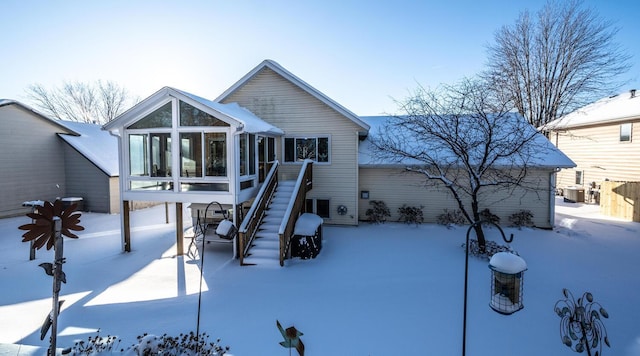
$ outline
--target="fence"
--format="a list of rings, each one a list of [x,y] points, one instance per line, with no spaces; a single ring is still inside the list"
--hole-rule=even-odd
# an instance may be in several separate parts
[[[601,183],[600,196],[600,212],[609,216],[621,218],[636,222],[640,222],[640,182],[625,182],[605,181]]]

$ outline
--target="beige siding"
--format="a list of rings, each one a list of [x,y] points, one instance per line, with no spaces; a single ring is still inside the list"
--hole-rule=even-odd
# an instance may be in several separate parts
[[[359,126],[314,97],[266,67],[250,80],[226,98],[224,102],[237,102],[266,121],[282,129],[286,136],[305,136],[309,137],[330,136],[330,164],[314,164],[314,175],[313,190],[309,192],[308,198],[330,199],[331,218],[325,221],[330,224],[357,224],[357,192],[358,184],[357,147]],[[297,164],[284,163],[282,140],[277,140],[277,157],[282,164],[280,170],[282,179],[295,179],[301,166]],[[339,205],[347,205],[348,213],[342,217],[336,211]]]
[[[392,214],[390,221],[398,221],[400,217],[397,210],[404,204],[417,207],[423,206],[425,222],[436,222],[438,215],[443,213],[444,209],[457,210],[457,204],[454,199],[444,187],[427,186],[423,177],[415,173],[408,173],[392,169],[362,168],[360,172],[360,191],[369,191],[369,199],[360,199],[359,220],[367,220],[366,211],[370,206],[369,201],[374,200],[381,200],[385,202]],[[506,226],[510,215],[520,210],[528,210],[532,212],[534,222],[537,227],[546,228],[551,227],[549,210],[550,190],[548,182],[550,172],[540,170],[538,171],[530,171],[526,185],[528,189],[518,189],[512,192],[503,189],[484,195],[480,209],[488,208],[501,218],[501,225]]]
[[[564,188],[570,186],[576,186],[576,171],[582,171],[583,179],[581,186],[586,188],[590,182],[600,183],[605,180],[618,181],[640,181],[640,120],[636,119],[633,123],[631,142],[619,142],[620,123],[569,129],[562,132],[553,132],[550,137],[551,141],[578,165],[573,169],[564,169],[558,173],[558,188]]]
[[[52,201],[57,197],[64,197],[66,193],[64,158],[64,142],[55,134],[67,131],[53,123],[32,113],[16,105],[7,105],[0,107],[0,168],[0,190],[2,197],[0,201],[0,217],[24,214],[28,210],[21,207],[22,202],[30,200],[47,200]]]
[[[116,214],[120,213],[120,192],[119,177],[109,177],[109,190],[110,194],[109,199],[109,213]]]

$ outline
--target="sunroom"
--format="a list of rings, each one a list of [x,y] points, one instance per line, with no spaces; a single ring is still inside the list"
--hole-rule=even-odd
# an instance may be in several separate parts
[[[235,103],[221,104],[169,87],[165,87],[107,124],[102,128],[117,136],[119,141],[120,181],[124,238],[123,249],[129,252],[128,201],[176,202],[177,234],[181,237],[182,223],[182,203],[193,205],[217,202],[233,212],[234,223],[239,223],[240,216],[238,207],[255,196],[275,159],[276,138],[282,135],[283,131],[269,124]]]

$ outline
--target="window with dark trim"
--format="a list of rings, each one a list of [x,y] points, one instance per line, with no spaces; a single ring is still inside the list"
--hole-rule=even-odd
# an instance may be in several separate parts
[[[306,159],[310,159],[316,162],[322,163],[326,163],[330,162],[329,141],[329,137],[288,137],[284,139],[284,162],[301,162]]]

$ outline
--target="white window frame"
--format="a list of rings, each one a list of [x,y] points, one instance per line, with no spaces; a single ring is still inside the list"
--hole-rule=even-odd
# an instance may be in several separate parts
[[[626,143],[632,142],[633,127],[633,123],[624,123],[620,124],[620,131],[619,142]],[[627,139],[623,139],[623,131],[629,131],[628,132],[628,137]]]

